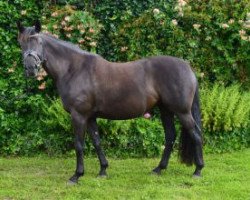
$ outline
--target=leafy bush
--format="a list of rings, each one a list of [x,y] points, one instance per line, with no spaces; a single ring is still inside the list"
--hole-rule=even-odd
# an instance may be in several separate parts
[[[235,85],[225,88],[217,84],[211,89],[204,89],[201,91],[203,120],[203,126],[210,131],[231,131],[236,128],[244,128],[249,126],[250,120],[250,108],[249,104],[250,100],[250,93],[248,92],[240,93],[240,85]]]
[[[158,119],[147,120],[143,119],[137,119],[122,121],[118,121],[99,119],[98,121],[101,138],[102,146],[106,153],[113,156],[126,156],[130,155],[137,156],[155,156],[160,154],[164,136],[161,124]],[[64,111],[60,99],[55,99],[57,100],[51,101],[50,106],[44,105],[43,111],[44,113],[43,123],[44,123],[43,127],[46,127],[46,132],[49,136],[53,136],[54,138],[49,137],[49,140],[54,139],[58,139],[58,141],[51,141],[58,145],[57,146],[53,145],[51,147],[45,146],[48,152],[55,152],[62,151],[66,148],[72,147],[72,130],[70,117],[68,113]],[[93,146],[90,140],[87,135],[86,139],[87,139],[85,151],[87,153],[93,153]],[[56,150],[51,149],[52,147]]]
[[[201,90],[202,109],[203,119],[203,123],[206,141],[209,151],[227,151],[249,147],[250,143],[250,109],[249,105],[250,99],[250,92],[240,92],[240,85],[234,85],[230,87],[225,88],[217,84],[211,89],[205,89]]]

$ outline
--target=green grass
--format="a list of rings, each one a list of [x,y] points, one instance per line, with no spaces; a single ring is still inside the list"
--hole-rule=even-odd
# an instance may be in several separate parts
[[[155,159],[127,159],[123,160],[109,159],[110,165],[108,171],[109,177],[105,179],[96,178],[99,168],[99,164],[96,158],[89,158],[85,159],[85,169],[86,175],[80,179],[79,184],[75,186],[67,186],[66,182],[74,170],[75,164],[75,158],[52,158],[44,156],[29,158],[0,158],[0,199],[73,199],[148,199],[152,200],[159,199],[211,199],[216,200],[227,199],[250,199],[250,148],[244,151],[228,154],[213,154],[205,155],[206,166],[203,171],[203,177],[199,179],[195,179],[191,177],[194,168],[185,166],[179,163],[174,155],[170,161],[169,168],[159,176],[152,175],[150,171],[159,162],[159,158]]]

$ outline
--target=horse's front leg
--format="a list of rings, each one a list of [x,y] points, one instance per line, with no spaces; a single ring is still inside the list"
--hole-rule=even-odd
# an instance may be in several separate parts
[[[95,148],[96,152],[100,162],[100,169],[99,176],[101,177],[105,177],[107,176],[106,171],[107,166],[108,168],[108,162],[106,158],[100,145],[100,137],[98,132],[98,128],[97,124],[96,119],[91,119],[88,121],[87,128],[88,126],[88,131],[92,139],[93,144]]]
[[[84,133],[86,126],[86,118],[77,112],[76,111],[72,111],[74,112],[71,112],[72,123],[74,131],[75,137],[75,142],[76,160],[76,170],[74,174],[69,180],[69,184],[73,184],[77,183],[80,176],[83,176],[84,172],[83,150],[84,140],[85,133]]]

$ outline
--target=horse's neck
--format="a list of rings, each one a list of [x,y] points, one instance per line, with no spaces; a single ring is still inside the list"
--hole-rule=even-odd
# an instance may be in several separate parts
[[[73,58],[71,57],[71,53],[64,54],[66,53],[62,52],[59,52],[64,50],[60,46],[60,45],[56,43],[51,42],[49,38],[47,38],[43,41],[45,41],[44,48],[46,61],[44,67],[48,74],[56,81],[61,79],[67,73]]]

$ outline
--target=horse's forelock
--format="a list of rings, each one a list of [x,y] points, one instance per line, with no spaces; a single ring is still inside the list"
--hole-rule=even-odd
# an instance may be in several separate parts
[[[25,28],[24,32],[20,34],[19,35],[19,40],[24,41],[22,42],[27,42],[29,37],[33,36],[37,34],[37,32],[36,32],[34,27],[27,27],[29,28]]]

